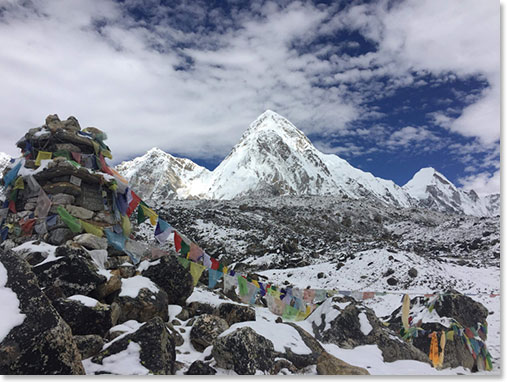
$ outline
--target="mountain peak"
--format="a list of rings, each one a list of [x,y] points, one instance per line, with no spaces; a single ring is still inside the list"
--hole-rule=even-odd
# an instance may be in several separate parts
[[[425,194],[427,186],[436,185],[441,185],[450,187],[454,192],[457,188],[442,174],[432,167],[427,167],[421,169],[415,173],[412,179],[402,187],[408,190],[414,197],[416,193]]]

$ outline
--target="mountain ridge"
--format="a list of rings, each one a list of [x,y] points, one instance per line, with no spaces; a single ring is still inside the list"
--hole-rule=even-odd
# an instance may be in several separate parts
[[[481,198],[473,191],[460,190],[442,174],[432,168],[421,169],[402,187],[389,180],[382,179],[352,166],[345,160],[333,154],[325,154],[316,149],[306,135],[285,118],[271,110],[267,110],[250,124],[226,158],[212,172],[187,159],[175,157],[156,148],[149,150],[144,156],[119,164],[116,169],[124,175],[144,199],[156,204],[168,199],[200,199],[227,200],[244,197],[327,195],[355,198],[375,198],[387,204],[402,207],[418,207],[434,209],[444,212],[462,213],[480,216],[494,214],[500,204],[492,197],[493,207],[489,206],[489,199]]]

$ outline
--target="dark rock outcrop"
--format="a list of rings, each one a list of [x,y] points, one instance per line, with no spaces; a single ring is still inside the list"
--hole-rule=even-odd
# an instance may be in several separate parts
[[[96,334],[104,337],[108,330],[117,323],[120,312],[119,306],[115,303],[108,305],[99,302],[93,307],[87,306],[79,301],[68,299],[58,299],[53,301],[53,305],[58,312],[71,328],[74,335],[81,335]]]
[[[93,334],[88,335],[74,335],[73,337],[79,351],[81,355],[82,359],[88,358],[100,352],[104,344],[104,341],[101,336]]]
[[[175,256],[166,256],[159,259],[160,263],[149,267],[149,268],[142,272],[142,276],[149,278],[163,290],[167,293],[169,304],[185,305],[185,301],[193,293],[193,282],[190,273],[184,268],[180,264]]]
[[[215,375],[217,371],[206,363],[202,361],[198,360],[192,363],[186,373],[184,374],[189,375]]]
[[[264,337],[258,334],[252,329],[248,327],[242,327],[234,332],[218,338],[215,342],[212,351],[212,355],[216,361],[219,368],[232,369],[237,373],[243,375],[254,375],[257,370],[268,371],[273,367],[275,353],[273,343]]]
[[[225,320],[216,316],[208,314],[204,314],[197,317],[196,321],[194,323],[190,332],[190,341],[196,350],[202,352],[209,346],[213,344],[220,334],[229,328],[229,326]]]
[[[11,288],[16,295],[19,301],[20,312],[26,315],[23,323],[13,328],[0,343],[0,374],[48,375],[53,374],[85,374],[81,361],[81,356],[75,343],[70,328],[53,307],[50,301],[40,289],[37,279],[27,263],[12,253],[0,251],[0,261],[7,271],[7,280],[6,287]]]
[[[106,278],[96,272],[96,266],[84,256],[84,251],[80,249],[75,249],[64,246],[56,248],[55,255],[60,259],[37,266],[33,267],[33,271],[36,275],[39,281],[40,286],[44,288],[51,286],[59,287],[66,297],[78,294],[87,295],[98,287],[97,286],[106,282]]]
[[[91,359],[92,363],[102,364],[103,360],[112,355],[117,354],[127,349],[130,342],[136,342],[140,347],[140,358],[141,364],[154,374],[160,374],[165,375],[170,374],[174,374],[176,356],[174,343],[164,323],[160,317],[155,317],[143,325],[135,332],[115,341],[109,346]]]

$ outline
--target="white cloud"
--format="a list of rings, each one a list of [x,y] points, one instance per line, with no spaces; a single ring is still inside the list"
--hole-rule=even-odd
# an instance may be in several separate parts
[[[473,189],[479,196],[483,196],[494,193],[500,193],[500,169],[492,174],[488,172],[483,172],[478,174],[472,175],[459,179],[458,182],[463,185],[463,189],[469,190]]]
[[[403,128],[392,133],[388,140],[385,143],[386,146],[392,149],[396,149],[400,147],[407,149],[411,149],[411,146],[421,144],[428,148],[428,150],[433,150],[440,146],[435,144],[441,139],[425,127],[419,127],[407,126]]]
[[[332,134],[349,131],[348,123],[358,119],[366,120],[381,117],[383,112],[365,108],[362,102],[392,94],[398,87],[414,84],[413,71],[450,77],[482,74],[492,86],[456,120],[449,119],[447,128],[467,136],[478,136],[486,143],[493,141],[497,133],[499,112],[496,112],[499,50],[495,36],[499,27],[497,6],[473,0],[433,1],[406,1],[388,10],[385,1],[350,6],[336,14],[333,8],[294,1],[283,8],[275,2],[254,3],[249,10],[234,11],[231,17],[224,17],[218,9],[206,15],[204,7],[194,3],[183,3],[170,9],[153,0],[147,8],[152,18],[149,23],[137,22],[124,13],[121,5],[112,1],[87,1],[41,0],[28,7],[20,6],[21,2],[12,1],[0,18],[0,71],[3,75],[0,97],[2,104],[0,111],[0,150],[15,155],[14,142],[30,128],[42,124],[46,114],[57,113],[62,119],[74,114],[84,126],[94,125],[108,132],[110,145],[117,160],[139,154],[156,145],[170,152],[199,157],[223,156],[228,152],[250,122],[267,108],[279,111],[307,133]],[[356,29],[378,46],[378,50],[357,56],[335,53],[328,57],[325,52],[340,52],[329,44],[316,51],[300,51],[295,48],[323,34],[332,35],[341,29]],[[408,141],[403,130],[391,140],[393,145],[433,138],[423,129]],[[171,17],[189,17],[197,26],[185,32],[171,24]],[[202,21],[208,16],[221,21],[216,31],[204,30]],[[341,151],[349,153],[365,152],[361,147],[350,145]],[[389,77],[387,85],[380,78]],[[187,70],[174,69],[183,65]]]

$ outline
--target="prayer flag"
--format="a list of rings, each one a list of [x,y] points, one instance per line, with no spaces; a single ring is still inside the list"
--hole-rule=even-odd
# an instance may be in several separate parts
[[[375,296],[375,292],[363,292],[363,297],[362,295],[363,300],[370,299],[368,298],[373,298]]]
[[[114,248],[121,251],[125,251],[125,247],[126,239],[123,235],[115,233],[111,230],[110,229],[106,229],[105,231],[104,229],[109,244]]]
[[[204,253],[203,256],[203,264],[205,267],[210,269],[212,265],[210,256],[208,254]],[[227,274],[227,272],[222,272],[225,274]]]
[[[193,285],[196,286],[205,268],[205,267],[200,264],[192,262],[190,262],[190,273],[193,279]]]
[[[215,258],[211,258],[211,269],[218,270],[220,265],[220,264]]]
[[[82,231],[82,227],[79,220],[69,214],[67,210],[61,206],[58,206],[57,211],[60,216],[62,220],[69,228],[73,233],[79,233]]]
[[[405,330],[408,330],[409,326],[409,321],[408,321],[410,310],[410,300],[408,294],[405,294],[403,299],[402,310],[402,323]]]
[[[195,262],[199,261],[199,259],[203,256],[204,252],[199,246],[194,243],[191,243],[190,246],[189,252],[187,258]]]
[[[14,184],[14,189],[20,189],[24,190],[24,181],[22,176],[18,176],[15,181]]]
[[[82,220],[80,220],[81,225],[82,227],[87,233],[92,234],[99,237],[103,237],[104,235],[103,229],[99,227],[92,224],[86,222]]]
[[[186,269],[189,267],[190,261],[187,259],[183,257],[178,257],[178,260],[181,265]]]
[[[210,269],[208,269],[208,287],[209,289],[213,289],[217,283],[220,278],[222,277],[223,273],[219,271]]]
[[[140,204],[137,209],[137,223],[140,224],[144,222],[147,218],[144,214],[144,212]]]
[[[161,244],[166,241],[172,232],[172,228],[169,223],[166,222],[159,217],[155,231],[155,237],[157,241]]]
[[[303,294],[303,300],[307,302],[308,303],[312,303],[315,296],[315,290],[311,289],[304,289]]]
[[[284,320],[288,320],[291,321],[295,320],[299,312],[298,310],[291,306],[287,304],[286,304],[284,308],[282,316]]]
[[[81,153],[75,152],[71,152],[71,154],[74,160],[79,164],[81,164]]]
[[[243,277],[239,275],[237,277],[239,289],[239,292],[240,296],[244,296],[248,295],[248,284],[247,280]]]
[[[20,226],[23,234],[28,235],[28,236],[32,234],[33,228],[35,224],[36,220],[37,219],[30,219],[21,223]]]
[[[234,289],[237,284],[238,286],[238,281],[236,277],[228,275],[229,274],[224,274],[224,286],[223,290],[225,294],[226,293],[231,289]]]
[[[47,160],[52,159],[52,154],[51,152],[39,151],[35,161],[36,166],[40,166],[42,160]]]
[[[128,203],[129,203],[127,211],[127,215],[130,217],[134,211],[138,206],[141,200],[140,198],[134,191],[130,190],[128,193]]]
[[[178,233],[179,232],[174,231],[174,244],[176,252],[180,252],[181,250],[181,244],[182,240]]]
[[[19,171],[22,165],[22,163],[21,161],[13,167],[3,178],[4,182],[4,187],[7,188],[14,180],[16,178]]]
[[[51,207],[51,201],[47,195],[41,187],[39,189],[39,194],[37,200],[37,204],[34,213],[36,217],[41,218],[46,218],[48,214]]]
[[[132,228],[131,225],[129,218],[125,215],[122,215],[121,218],[121,226],[123,231],[123,235],[126,237],[129,237],[131,233]]]
[[[148,217],[152,226],[156,226],[158,218],[158,215],[150,208],[142,204],[140,204],[140,206],[143,212],[144,216]]]
[[[15,201],[11,200],[10,200],[8,205],[8,209],[13,213],[17,213],[15,203]]]
[[[102,154],[101,153],[98,157],[98,159],[100,166],[100,171],[101,171],[107,174],[114,176],[113,173],[106,163],[104,158]]]

